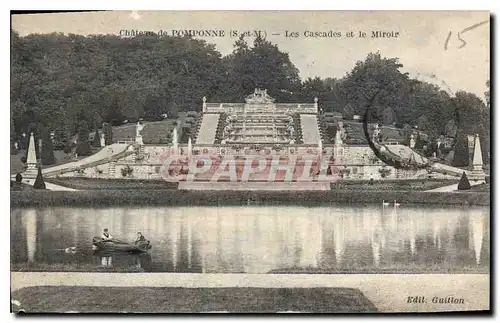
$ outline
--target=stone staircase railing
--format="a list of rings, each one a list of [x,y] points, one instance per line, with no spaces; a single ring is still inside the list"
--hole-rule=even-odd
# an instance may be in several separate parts
[[[326,130],[326,123],[323,116],[321,115],[319,115],[317,116],[318,128],[321,140],[323,143],[328,142],[329,142]]]
[[[192,137],[193,143],[196,143],[201,126],[202,121],[203,117],[203,114],[201,114],[197,117],[195,125],[193,126]]]
[[[215,139],[215,144],[220,144],[222,140],[223,136],[223,132],[226,125],[226,119],[228,115],[227,113],[222,113],[219,118],[219,119],[216,130]]]
[[[68,165],[68,168],[59,169],[52,171],[49,169],[43,172],[44,177],[55,177],[61,175],[65,173],[78,171],[83,168],[90,168],[94,167],[111,162],[114,162],[118,160],[126,157],[137,152],[135,150],[131,151],[127,149],[131,146],[127,146],[125,150],[111,156],[107,158],[103,158],[98,160],[89,162],[84,164],[72,165]],[[67,163],[70,164],[72,163]]]
[[[302,128],[301,122],[300,115],[299,113],[294,113],[292,116],[294,124],[295,134],[296,132],[296,139],[295,137],[296,144],[301,144],[303,143]]]

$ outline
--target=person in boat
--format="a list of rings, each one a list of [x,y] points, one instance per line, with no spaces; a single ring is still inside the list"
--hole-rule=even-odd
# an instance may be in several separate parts
[[[103,231],[103,232],[101,237],[103,241],[111,241],[113,239],[109,233],[107,228],[106,227]]]
[[[135,241],[135,244],[140,244],[146,242],[146,238],[143,236],[141,232],[137,232],[137,237]]]

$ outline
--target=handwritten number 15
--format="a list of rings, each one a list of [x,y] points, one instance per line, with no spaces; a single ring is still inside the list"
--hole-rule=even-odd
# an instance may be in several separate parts
[[[460,37],[461,33],[459,31],[457,34],[457,38],[462,42],[461,46],[458,47],[458,49],[460,49],[466,46],[467,42]],[[446,39],[445,45],[444,49],[447,50],[448,48],[448,44],[452,35],[452,31],[450,31]]]
[[[457,37],[461,42],[462,44],[457,48],[460,49],[466,46],[467,42],[463,39],[462,40],[461,35],[480,26],[489,22],[489,20],[485,20],[485,21],[480,22],[470,26],[457,33]],[[450,31],[446,39],[444,49],[447,50],[450,39],[452,35],[452,31]]]

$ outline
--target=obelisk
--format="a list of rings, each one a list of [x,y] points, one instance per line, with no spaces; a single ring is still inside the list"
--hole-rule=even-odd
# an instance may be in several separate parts
[[[483,170],[483,161],[481,147],[479,137],[478,133],[477,135],[476,133],[475,140],[473,156],[473,164],[472,177],[477,180],[484,180],[485,178],[485,174]]]
[[[25,178],[36,178],[38,170],[37,167],[37,160],[35,142],[33,133],[31,133],[29,143],[26,164],[27,162],[27,168],[25,172]]]

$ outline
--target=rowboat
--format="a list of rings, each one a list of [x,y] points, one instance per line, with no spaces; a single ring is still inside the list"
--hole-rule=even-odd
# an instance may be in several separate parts
[[[146,252],[151,248],[150,241],[147,240],[143,242],[139,242],[138,244],[133,244],[122,241],[115,239],[107,241],[103,240],[99,237],[94,237],[92,241],[93,249],[96,251],[119,252],[137,253],[141,253]]]

